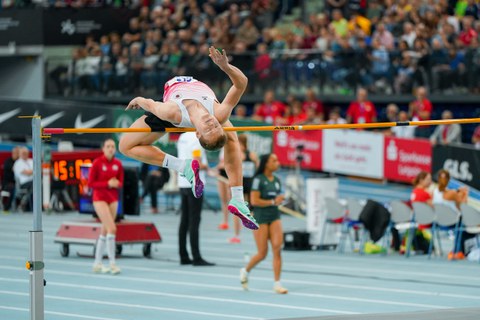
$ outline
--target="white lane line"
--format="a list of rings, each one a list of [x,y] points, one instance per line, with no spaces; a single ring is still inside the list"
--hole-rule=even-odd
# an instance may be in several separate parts
[[[313,298],[318,298],[334,300],[349,301],[383,304],[386,305],[397,305],[413,307],[417,307],[435,309],[442,309],[447,307],[443,305],[422,304],[407,302],[401,302],[388,300],[372,299],[353,297],[348,297],[313,293],[291,292],[291,295]],[[214,285],[189,282],[163,280],[134,277],[130,277],[122,275],[122,280],[127,281],[164,284],[177,285],[181,285],[189,287],[201,287],[226,290],[241,291],[240,287]],[[84,277],[91,278],[91,274],[53,270],[48,270],[47,274],[53,274]],[[430,292],[423,292],[425,293],[422,295],[451,297],[449,295]],[[252,289],[250,291],[265,293],[272,293],[268,290]],[[111,279],[111,276],[103,275],[95,275],[95,278]],[[0,278],[0,281],[9,281],[22,282],[27,280],[11,280],[7,278]],[[361,290],[368,288],[361,286],[354,286],[354,289]],[[312,285],[316,283],[305,281],[302,284]],[[67,284],[52,282],[60,286],[64,286]],[[415,290],[407,293],[409,294],[416,293]],[[339,310],[330,310],[327,312],[334,312]],[[267,281],[271,281],[271,279],[263,278]],[[464,299],[464,297],[455,297],[457,298]],[[283,281],[286,282],[294,282],[292,281]],[[335,283],[330,286],[334,287]],[[229,278],[233,278],[230,275]],[[475,300],[480,299],[479,297]],[[257,280],[257,278],[252,279]]]
[[[340,314],[359,314],[355,312],[343,311],[332,309],[319,308],[305,307],[282,304],[271,303],[236,299],[219,298],[209,297],[203,297],[191,295],[168,293],[131,289],[127,289],[115,287],[97,286],[87,285],[69,284],[51,281],[47,282],[51,286],[55,286],[71,288],[82,288],[88,290],[92,290],[114,292],[122,292],[132,294],[141,294],[151,296],[158,296],[205,301],[224,302],[228,303],[248,305],[270,307],[285,309],[321,312]],[[25,280],[11,280],[14,282],[28,282]],[[11,281],[8,279],[0,278],[3,281]],[[273,291],[268,291],[268,293],[273,294]]]
[[[45,298],[57,300],[77,302],[92,304],[105,305],[122,307],[127,308],[133,308],[151,310],[162,311],[191,314],[209,316],[225,318],[244,319],[255,320],[263,320],[262,318],[242,316],[238,316],[229,314],[214,313],[198,311],[194,311],[182,309],[159,307],[137,304],[120,303],[103,301],[94,300],[90,299],[72,298],[50,295],[45,295]],[[17,292],[0,290],[0,294],[5,294],[23,296],[29,296],[29,293],[21,293]],[[112,288],[114,293],[117,288]],[[79,286],[71,286],[74,287],[81,287]]]
[[[312,269],[315,271],[323,270],[334,271],[343,271],[351,275],[361,273],[377,275],[378,274],[390,275],[396,279],[401,275],[410,279],[414,276],[420,277],[424,280],[430,277],[433,278],[448,279],[453,281],[458,280],[466,280],[470,284],[477,281],[480,282],[480,277],[475,277],[472,275],[464,276],[448,273],[440,273],[416,272],[412,270],[403,271],[396,269],[395,270],[391,269],[367,268],[363,267],[345,267],[336,265],[328,266],[324,266],[317,264],[309,264],[293,262],[284,263],[284,269],[288,270],[288,268],[302,267]],[[217,257],[216,260],[243,264],[242,258],[225,258]],[[17,257],[0,255],[0,258],[15,259],[20,259]],[[54,260],[48,259],[45,261],[61,261],[59,260]],[[214,250],[213,251],[221,251],[226,252],[223,250]],[[210,251],[208,248],[203,251]],[[170,246],[173,247],[178,248],[173,245]]]
[[[47,314],[54,315],[58,315],[64,317],[78,318],[82,319],[103,320],[121,320],[123,319],[115,318],[108,318],[102,317],[88,316],[70,313],[68,313],[49,311],[45,310],[44,313]],[[2,306],[0,304],[0,309],[17,311],[30,312],[30,310],[26,308],[18,308],[14,307]]]
[[[480,296],[457,294],[434,291],[426,291],[402,289],[356,285],[350,285],[326,282],[294,280],[283,279],[282,282],[298,285],[307,285],[319,287],[329,287],[351,289],[357,290],[396,293],[411,295],[429,296],[455,298],[469,300],[480,300]],[[122,280],[136,281],[140,282],[165,284],[182,285],[196,287],[200,287],[231,290],[238,291],[243,289],[237,287],[218,285],[163,280],[147,278],[131,277],[122,275]],[[238,277],[228,274],[188,271],[168,270],[156,269],[141,267],[135,267],[121,266],[126,270],[132,270],[143,271],[153,273],[173,273],[185,275],[200,276],[205,276],[217,278],[222,278],[238,280]],[[45,274],[71,275],[92,278],[91,274],[54,270],[48,267]],[[256,281],[272,282],[271,278],[257,276],[253,276],[249,279]],[[24,272],[22,268],[13,267],[0,265],[0,269]],[[95,278],[111,279],[111,276],[98,274]],[[271,291],[259,289],[255,291],[262,292],[271,293]],[[7,281],[14,281],[8,278],[0,278],[0,280]],[[335,299],[337,296],[328,295],[329,299]],[[77,263],[80,265],[85,265],[89,267],[90,264]],[[303,293],[294,293],[294,295],[303,295]],[[69,265],[76,265],[76,263],[66,263]],[[305,293],[306,297],[311,294]],[[339,297],[340,300],[345,297]]]

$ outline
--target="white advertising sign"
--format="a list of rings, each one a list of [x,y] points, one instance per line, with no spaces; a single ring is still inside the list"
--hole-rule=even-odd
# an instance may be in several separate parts
[[[338,187],[339,183],[337,178],[314,178],[306,180],[306,196],[307,210],[306,214],[307,218],[307,230],[310,234],[310,245],[320,245],[320,241],[322,238],[322,234],[326,220],[325,201],[324,199],[328,197],[334,198],[338,198]],[[325,243],[332,244],[337,242],[334,232],[333,232],[323,237]],[[331,227],[330,230],[334,230]]]
[[[323,160],[323,170],[329,172],[375,178],[383,178],[384,168],[384,160],[383,156],[384,144],[384,138],[382,134],[370,132],[350,130],[325,130],[323,133],[323,144],[322,148]]]

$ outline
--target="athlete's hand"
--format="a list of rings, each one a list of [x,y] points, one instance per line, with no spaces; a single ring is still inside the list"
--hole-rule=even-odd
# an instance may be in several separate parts
[[[227,54],[226,56],[226,52],[223,48],[221,52],[214,47],[212,45],[209,49],[209,56],[212,60],[220,69],[224,70],[224,68],[227,68],[229,64]]]
[[[128,105],[126,109],[126,110],[135,109],[143,109],[146,111],[150,111],[149,104],[147,103],[147,99],[146,99],[142,97],[137,97],[133,99],[132,99]]]
[[[108,186],[111,188],[118,188],[120,185],[120,181],[116,178],[114,177],[108,180]]]

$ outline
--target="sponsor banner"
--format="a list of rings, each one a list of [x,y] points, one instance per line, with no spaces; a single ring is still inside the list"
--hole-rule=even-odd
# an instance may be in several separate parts
[[[92,35],[98,39],[99,36],[114,32],[122,34],[128,30],[130,17],[138,16],[138,10],[134,10],[126,8],[82,8],[82,10],[78,10],[70,8],[64,8],[62,9],[49,10],[44,12],[44,23],[43,28],[45,43],[47,45],[80,45],[84,44],[86,35]]]
[[[298,156],[302,156],[303,158],[301,165],[303,169],[318,170],[322,170],[322,131],[311,131],[307,132],[299,131],[278,131],[274,133],[274,153],[277,155],[281,165],[286,166],[290,166],[295,165]]]
[[[21,115],[40,115],[42,118],[41,123],[42,127],[71,128],[87,128],[108,127],[112,127],[112,112],[113,108],[90,104],[86,105],[71,102],[53,103],[44,103],[9,101],[0,101],[0,134],[7,134],[13,137],[26,137],[31,136],[32,132],[31,120],[17,117]],[[103,139],[112,136],[108,134],[69,134],[67,135],[56,135],[52,136],[52,140],[66,140],[98,147]]]
[[[432,162],[432,148],[429,140],[419,139],[403,139],[391,137],[385,137],[384,160],[384,177],[389,180],[401,181],[410,183],[420,171],[424,171],[431,172]]]
[[[382,179],[383,178],[384,168],[383,158],[384,140],[384,135],[371,132],[351,130],[325,130],[323,133],[322,157],[323,161],[323,171],[332,172],[343,174]]]
[[[472,146],[460,145],[456,146],[450,145],[436,145],[433,149],[433,165],[432,169],[433,175],[441,169],[445,169],[449,171],[451,177],[477,189],[480,189],[480,150],[476,149]]]
[[[306,212],[307,228],[307,232],[310,232],[310,245],[317,245],[336,244],[338,240],[337,239],[334,228],[330,228],[328,234],[322,234],[326,221],[325,198],[329,197],[332,198],[338,198],[338,190],[339,182],[337,178],[306,179],[306,196],[307,208]]]
[[[0,46],[7,46],[10,44],[18,46],[19,45],[40,45],[43,43],[42,20],[42,10],[28,9],[10,9],[6,10],[0,11]],[[14,54],[14,47],[12,47],[13,52]]]

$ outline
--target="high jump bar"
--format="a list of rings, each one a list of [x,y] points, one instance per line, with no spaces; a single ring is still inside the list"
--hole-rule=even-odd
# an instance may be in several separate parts
[[[377,128],[383,128],[399,126],[420,126],[460,124],[480,123],[480,118],[467,118],[465,119],[428,120],[422,121],[409,121],[387,122],[352,124],[320,124],[281,126],[250,126],[224,127],[224,131],[306,131],[332,129],[354,129]],[[79,134],[117,133],[168,132],[195,132],[196,128],[165,128],[161,130],[153,130],[149,128],[43,128],[43,135],[71,134],[75,133]]]

